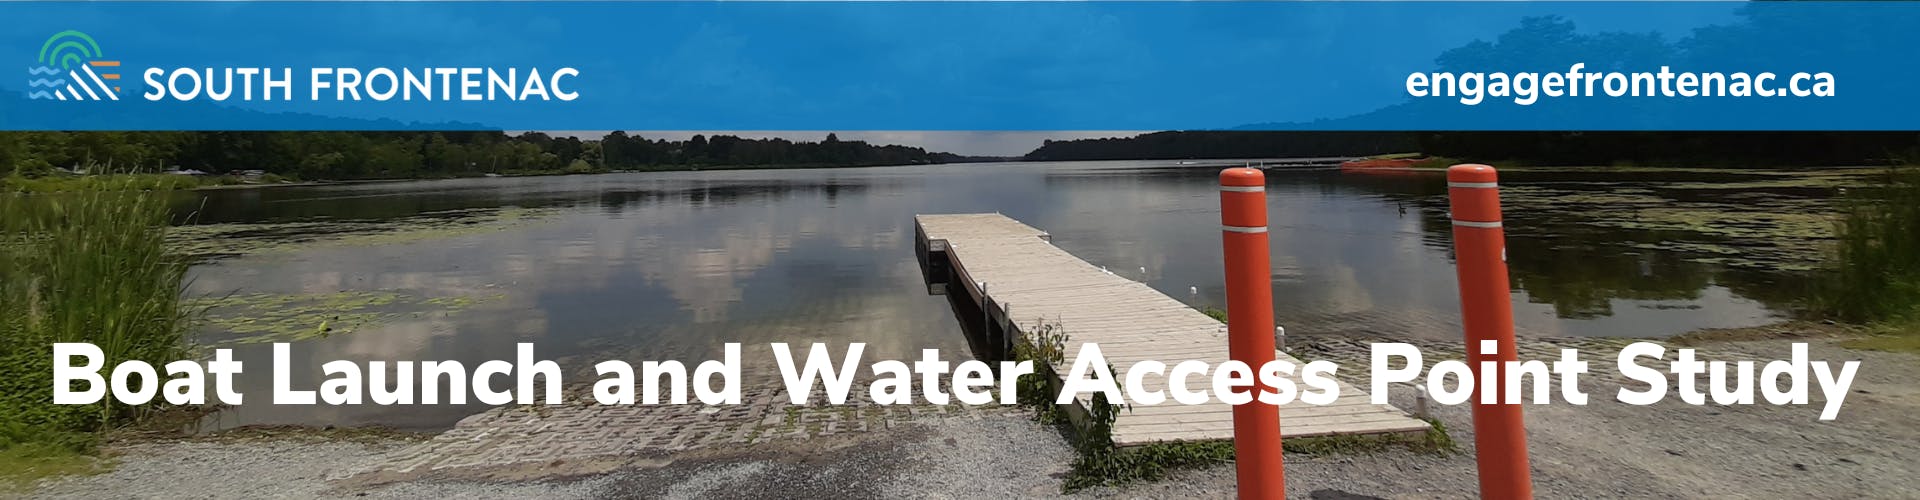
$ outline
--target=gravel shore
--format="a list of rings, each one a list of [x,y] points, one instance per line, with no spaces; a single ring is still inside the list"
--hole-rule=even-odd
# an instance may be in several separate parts
[[[312,438],[236,439],[200,439],[145,443],[116,448],[119,464],[108,474],[67,479],[43,486],[31,496],[46,498],[498,498],[814,498],[819,497],[886,498],[919,497],[938,492],[994,498],[1056,495],[1073,453],[1064,436],[1055,429],[1016,415],[1001,414],[978,418],[939,418],[889,430],[734,451],[704,450],[679,456],[666,465],[632,468],[594,476],[522,482],[407,481],[366,488],[345,488],[328,478],[331,472],[351,469],[407,444],[412,440],[319,442]]]
[[[1686,404],[1671,396],[1651,406],[1626,405],[1613,397],[1623,384],[1593,376],[1581,385],[1591,397],[1588,405],[1531,405],[1525,409],[1535,492],[1540,498],[1913,498],[1920,495],[1920,383],[1920,356],[1844,349],[1831,339],[1799,339],[1810,343],[1811,360],[1862,360],[1860,371],[1838,419],[1819,422],[1820,397],[1805,406]],[[1431,406],[1432,416],[1446,424],[1459,450],[1446,457],[1399,452],[1351,456],[1287,455],[1288,496],[1296,498],[1466,498],[1478,496],[1470,406]],[[1165,481],[1088,493],[1131,498],[1232,498],[1234,469],[1228,465],[1180,473]],[[1787,359],[1792,340],[1703,343],[1702,352],[1737,353],[1772,359]],[[1396,406],[1412,409],[1416,392],[1409,386],[1396,386],[1391,397]],[[1595,372],[1612,371],[1595,363]]]
[[[368,487],[348,487],[327,479],[331,471],[350,469],[417,440],[391,439],[320,440],[217,437],[117,445],[118,466],[110,473],[45,483],[32,496],[54,498],[420,498],[657,498],[806,498],[1033,497],[1057,495],[1074,453],[1060,431],[1011,412],[964,418],[940,417],[882,430],[735,450],[709,449],[676,455],[667,461],[582,477],[512,482],[409,481]],[[1920,356],[1844,349],[1834,339],[1799,339],[1812,344],[1812,359],[1864,361],[1838,420],[1819,422],[1819,397],[1809,406],[1683,404],[1673,397],[1652,406],[1628,406],[1612,399],[1620,381],[1592,376],[1581,385],[1593,399],[1585,407],[1556,402],[1526,408],[1536,494],[1546,498],[1910,498],[1920,494],[1920,383]],[[1290,498],[1460,498],[1477,496],[1469,408],[1431,405],[1432,416],[1447,426],[1459,448],[1455,454],[1426,454],[1396,449],[1373,453],[1286,456]],[[1177,472],[1163,481],[1087,489],[1077,495],[1126,498],[1233,497],[1233,467],[1227,464]],[[1751,341],[1713,341],[1697,346],[1706,351],[1784,360],[1792,338]],[[1399,385],[1391,393],[1396,406],[1413,408],[1413,388]],[[1595,362],[1595,372],[1612,369]]]

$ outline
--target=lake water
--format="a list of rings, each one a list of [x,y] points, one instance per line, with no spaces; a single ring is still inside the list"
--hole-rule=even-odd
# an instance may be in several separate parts
[[[245,241],[253,246],[193,267],[193,294],[222,299],[200,341],[234,349],[250,369],[240,388],[257,402],[271,394],[266,340],[298,338],[293,354],[295,388],[317,387],[323,360],[512,360],[516,342],[536,342],[540,357],[570,360],[716,360],[723,342],[866,342],[868,358],[912,359],[931,347],[954,359],[969,356],[968,343],[945,297],[928,295],[913,254],[914,214],[999,212],[1052,233],[1054,243],[1078,256],[1200,307],[1224,304],[1215,167],[1181,167],[1170,161],[981,164],[838,169],[679,172],[451,180],[195,192],[182,200],[217,247]],[[1619,173],[1515,171],[1504,176],[1517,329],[1522,335],[1665,336],[1705,327],[1745,327],[1775,320],[1792,297],[1814,235],[1831,186],[1782,181],[1780,176],[1678,171]],[[1318,170],[1268,173],[1277,320],[1294,336],[1360,334],[1457,339],[1457,302],[1443,179],[1435,174],[1362,175]],[[275,406],[253,403],[219,414],[212,427],[252,424],[384,425],[412,429],[443,428],[484,406]]]

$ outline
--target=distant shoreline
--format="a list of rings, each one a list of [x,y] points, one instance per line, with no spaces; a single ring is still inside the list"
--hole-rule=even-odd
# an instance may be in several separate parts
[[[476,175],[449,175],[331,180],[327,179],[274,182],[248,182],[229,175],[209,175],[205,176],[163,173],[84,175],[77,176],[28,178],[16,177],[0,177],[0,193],[37,193],[60,192],[175,190],[186,191],[200,191],[359,184],[461,179],[564,176],[659,172],[764,170],[784,170],[949,165],[1008,162],[1014,159],[971,162],[843,165],[810,163],[767,166],[747,165],[700,166],[675,166],[659,168],[579,171],[556,170],[546,171],[515,171]]]

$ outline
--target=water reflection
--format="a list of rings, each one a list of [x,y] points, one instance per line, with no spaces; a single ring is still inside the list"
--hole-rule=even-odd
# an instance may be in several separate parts
[[[460,217],[508,209],[540,209],[542,216],[507,228],[375,245],[313,245],[296,251],[223,259],[195,266],[193,293],[323,294],[372,289],[423,297],[496,297],[456,311],[395,317],[361,331],[300,342],[295,348],[294,387],[317,387],[319,360],[511,360],[515,342],[535,342],[543,357],[590,361],[613,358],[697,361],[719,357],[722,343],[866,342],[869,358],[915,358],[923,348],[938,348],[950,358],[970,356],[969,342],[955,316],[960,306],[927,294],[913,252],[912,214],[999,211],[1050,232],[1057,246],[1198,306],[1224,304],[1214,168],[1175,168],[1165,161],[962,165],[840,169],[656,173],[542,178],[478,179],[205,192],[181,201],[183,209],[199,208],[202,223],[376,222],[424,216]],[[1358,333],[1447,338],[1459,335],[1443,185],[1436,176],[1345,176],[1328,170],[1270,173],[1277,318],[1295,335]],[[1679,252],[1636,247],[1633,242],[1664,241],[1677,236],[1627,230],[1575,231],[1580,213],[1509,212],[1517,326],[1526,335],[1667,335],[1695,328],[1754,325],[1772,317],[1769,291],[1794,274],[1702,264]],[[280,407],[254,404],[221,416],[220,424],[289,423],[443,428],[479,407]],[[270,393],[267,345],[237,345],[251,372],[241,389],[260,402]],[[207,332],[208,342],[231,338],[219,332]]]

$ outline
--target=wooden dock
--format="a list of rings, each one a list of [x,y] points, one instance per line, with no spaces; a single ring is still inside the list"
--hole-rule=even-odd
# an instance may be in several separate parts
[[[980,306],[990,335],[998,342],[1012,342],[1045,323],[1056,324],[1066,332],[1068,363],[1083,343],[1097,343],[1121,378],[1134,362],[1152,359],[1171,365],[1187,360],[1200,360],[1215,366],[1229,359],[1225,325],[1195,309],[1144,284],[1108,272],[1052,245],[1049,234],[999,214],[916,215],[916,248],[933,292],[962,296]],[[1339,398],[1331,405],[1312,405],[1295,401],[1280,408],[1283,437],[1424,432],[1430,425],[1392,406],[1371,404],[1361,389],[1341,381]],[[1119,413],[1112,430],[1113,441],[1121,447],[1154,443],[1232,439],[1231,406],[1210,397],[1207,404],[1183,405],[1170,399],[1156,406],[1137,406]],[[1068,414],[1083,420],[1091,398],[1084,397]],[[1210,378],[1194,377],[1190,387],[1211,391]],[[1148,389],[1165,389],[1164,377],[1146,377]],[[1305,365],[1282,351],[1277,357]],[[1065,375],[1067,365],[1055,369]],[[1341,367],[1343,371],[1366,367]]]

